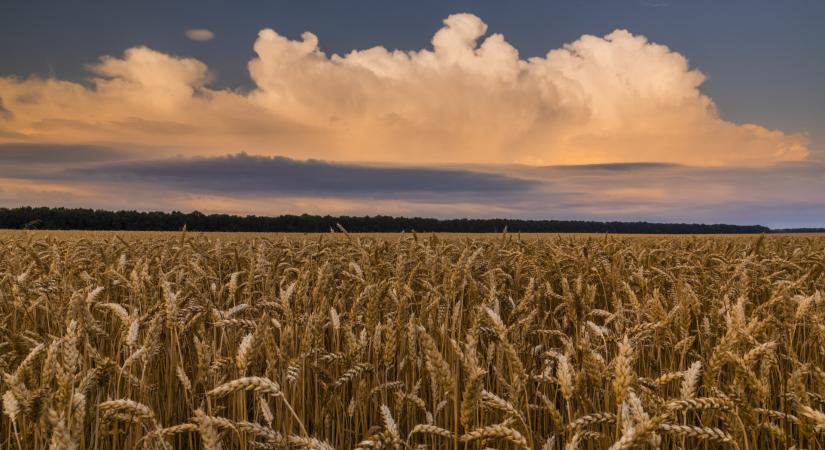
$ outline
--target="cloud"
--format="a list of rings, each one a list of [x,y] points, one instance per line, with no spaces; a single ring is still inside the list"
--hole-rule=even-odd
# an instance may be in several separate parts
[[[638,220],[684,222],[700,221],[718,223],[757,223],[777,227],[825,225],[825,203],[820,194],[825,188],[825,163],[813,161],[783,163],[761,167],[701,167],[672,164],[637,164],[525,167],[510,168],[508,172],[511,176],[545,180],[543,187],[538,189],[528,202],[534,201],[543,206],[532,205],[538,210],[550,211],[557,210],[584,217],[618,220]],[[545,192],[552,194],[544,197]]]
[[[410,51],[388,50],[381,46],[340,55],[325,55],[315,34],[307,32],[294,41],[268,28],[259,33],[248,69],[256,87],[247,92],[209,87],[212,76],[207,66],[196,59],[168,55],[145,47],[130,48],[120,57],[106,56],[90,67],[93,87],[57,79],[1,77],[0,88],[9,118],[0,121],[0,143],[7,136],[43,143],[76,144],[94,142],[164,147],[177,154],[213,156],[245,150],[267,155],[347,161],[368,161],[410,164],[596,164],[646,161],[707,166],[769,165],[784,160],[804,160],[808,155],[807,136],[771,130],[757,124],[737,124],[721,118],[712,100],[699,90],[705,78],[683,55],[622,29],[601,37],[586,35],[543,56],[524,59],[501,34],[488,34],[487,24],[471,14],[450,15],[432,39],[432,48]]]
[[[69,173],[84,179],[151,183],[189,192],[205,192],[224,195],[242,195],[255,194],[342,197],[382,197],[413,198],[436,195],[453,195],[470,197],[495,196],[527,192],[537,182],[515,178],[499,174],[464,170],[420,167],[389,167],[333,163],[317,160],[301,161],[283,157],[258,156],[242,153],[236,155],[202,158],[179,158],[160,160],[121,162],[76,169]]]
[[[111,149],[104,146],[83,144],[71,145],[61,145],[17,142],[4,144],[0,142],[0,178],[52,180],[59,178],[59,174],[69,169],[86,167],[92,165],[127,160],[135,156],[128,151]],[[0,188],[4,184],[0,182]]]
[[[411,216],[545,218],[570,219],[758,224],[779,227],[825,225],[825,163],[812,161],[785,163],[762,167],[703,167],[656,163],[630,163],[550,166],[494,165],[471,167],[396,166],[348,163],[243,154],[215,157],[184,157],[160,159],[141,159],[137,154],[104,148],[77,149],[75,158],[61,157],[59,152],[68,148],[28,148],[44,156],[52,154],[57,158],[53,164],[25,164],[28,157],[23,148],[0,157],[0,206],[38,205],[55,206],[79,206],[114,209],[175,210],[271,215],[288,213],[341,214],[390,214]]]
[[[7,143],[0,145],[0,165],[7,167],[13,165],[36,165],[40,166],[49,165],[64,167],[71,165],[94,163],[99,163],[117,160],[127,159],[128,152],[108,148],[103,146],[91,145],[61,145],[30,143]]]
[[[185,32],[185,36],[189,39],[195,41],[211,41],[214,37],[214,33],[207,29],[189,29]]]
[[[0,98],[0,119],[5,119],[9,120],[13,118],[13,114],[8,110],[4,107],[3,100],[1,96]]]

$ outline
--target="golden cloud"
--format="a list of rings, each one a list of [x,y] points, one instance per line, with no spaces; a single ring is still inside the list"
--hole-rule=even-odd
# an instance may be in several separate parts
[[[473,14],[450,15],[432,39],[432,49],[393,52],[382,47],[326,56],[314,34],[305,32],[299,40],[291,40],[269,29],[261,30],[253,48],[257,56],[248,63],[255,88],[248,92],[211,88],[209,67],[196,59],[172,56],[144,47],[127,49],[122,57],[104,57],[91,68],[93,86],[55,79],[0,77],[4,115],[0,116],[0,142],[100,143],[170,149],[175,153],[214,155],[246,150],[265,155],[419,164],[482,163],[572,164],[653,161],[698,165],[763,165],[807,158],[807,136],[781,132],[753,124],[737,124],[721,119],[712,100],[699,91],[705,77],[680,54],[621,29],[602,37],[586,35],[541,57],[523,59],[501,34],[486,35],[488,26]]]

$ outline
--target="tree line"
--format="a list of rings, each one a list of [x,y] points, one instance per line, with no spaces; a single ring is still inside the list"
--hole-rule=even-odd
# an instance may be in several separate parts
[[[473,233],[501,232],[548,233],[627,233],[660,234],[764,233],[772,231],[767,227],[759,225],[701,224],[634,222],[609,222],[566,220],[474,219],[441,219],[416,217],[366,216],[293,215],[269,216],[213,214],[173,212],[112,211],[78,208],[20,207],[16,208],[0,208],[0,228],[9,229],[122,230],[169,231],[185,229],[193,231],[266,232],[327,232],[338,229],[338,223],[349,232],[450,232]]]

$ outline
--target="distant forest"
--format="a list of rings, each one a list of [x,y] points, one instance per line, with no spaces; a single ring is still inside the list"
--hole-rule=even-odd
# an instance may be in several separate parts
[[[347,216],[286,215],[272,217],[260,216],[238,216],[234,215],[172,212],[109,211],[103,210],[37,207],[22,207],[18,208],[0,208],[0,229],[122,230],[175,231],[184,228],[191,231],[267,232],[327,232],[337,229],[338,223],[349,232],[398,232],[402,231],[480,233],[509,231],[531,233],[631,233],[654,234],[712,234],[790,232],[823,232],[823,229],[795,229],[773,230],[762,225],[688,224],[635,222],[611,222],[556,220],[476,219],[441,219],[412,217],[370,216],[359,217]]]

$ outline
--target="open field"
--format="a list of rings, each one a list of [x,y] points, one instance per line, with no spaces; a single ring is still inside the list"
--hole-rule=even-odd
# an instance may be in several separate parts
[[[0,435],[1,448],[47,449],[198,448],[210,449],[299,448],[602,449],[658,448],[825,449],[825,235],[720,236],[498,235],[315,235],[0,231],[0,393],[3,399]]]

